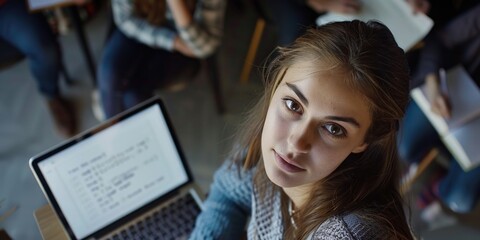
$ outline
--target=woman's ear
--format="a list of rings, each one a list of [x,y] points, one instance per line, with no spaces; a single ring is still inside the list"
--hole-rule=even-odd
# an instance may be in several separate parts
[[[352,153],[360,153],[364,151],[368,146],[368,143],[364,142],[366,143],[361,144],[363,145],[358,146],[352,150]]]

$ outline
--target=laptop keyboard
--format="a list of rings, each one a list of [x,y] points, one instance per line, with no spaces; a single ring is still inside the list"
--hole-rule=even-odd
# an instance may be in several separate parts
[[[162,208],[118,233],[114,235],[109,239],[113,240],[134,239],[141,239],[176,240],[187,239],[193,229],[195,222],[197,216],[201,211],[198,205],[193,198],[191,194],[186,194],[186,195],[178,199],[167,206]]]

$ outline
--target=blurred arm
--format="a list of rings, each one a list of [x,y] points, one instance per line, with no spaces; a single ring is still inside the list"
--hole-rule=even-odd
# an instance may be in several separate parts
[[[451,115],[451,109],[449,99],[447,93],[443,92],[442,91],[439,75],[435,73],[427,74],[425,81],[426,81],[426,89],[427,97],[431,105],[431,111],[443,117],[448,119]]]
[[[245,227],[251,211],[252,187],[252,171],[245,172],[234,165],[230,165],[231,161],[226,161],[215,173],[213,182],[208,197],[204,203],[204,209],[198,217],[196,221],[195,228],[190,237],[191,240],[216,239],[237,239],[245,233]]]
[[[220,44],[223,33],[224,16],[227,2],[227,0],[198,0],[194,15],[192,16],[186,7],[184,0],[166,0],[169,6],[171,11],[181,39],[186,46],[192,51],[193,55],[199,58],[205,58],[215,52]]]

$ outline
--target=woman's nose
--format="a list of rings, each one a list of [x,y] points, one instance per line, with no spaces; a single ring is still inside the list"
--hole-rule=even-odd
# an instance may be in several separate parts
[[[288,142],[291,148],[290,150],[294,152],[301,153],[305,153],[309,151],[311,149],[312,145],[313,138],[315,134],[315,131],[311,125],[307,122],[303,123],[299,123],[294,127],[292,128],[290,133],[289,135]]]

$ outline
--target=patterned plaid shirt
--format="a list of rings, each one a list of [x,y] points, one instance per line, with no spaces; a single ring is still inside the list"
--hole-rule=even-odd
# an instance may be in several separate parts
[[[112,5],[114,20],[118,28],[126,35],[144,44],[157,48],[173,51],[174,38],[178,35],[182,39],[198,58],[203,58],[207,57],[217,49],[221,42],[221,38],[223,34],[223,26],[225,9],[227,4],[226,0],[198,0],[192,22],[189,26],[182,28],[177,26],[176,31],[166,27],[151,25],[145,20],[136,16],[134,10],[133,0],[112,0]],[[172,15],[168,11],[167,20],[173,21]]]

